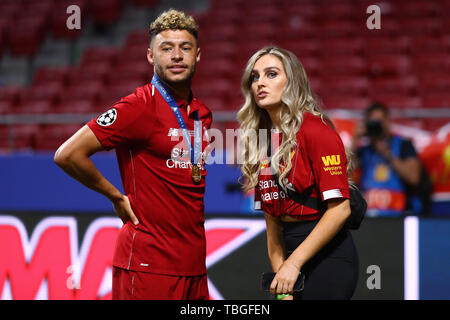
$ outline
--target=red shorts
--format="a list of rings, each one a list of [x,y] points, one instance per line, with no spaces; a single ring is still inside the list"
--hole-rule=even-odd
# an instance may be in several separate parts
[[[112,299],[115,300],[209,300],[209,295],[207,283],[207,274],[198,276],[174,276],[157,274],[145,272],[139,272],[113,267]]]

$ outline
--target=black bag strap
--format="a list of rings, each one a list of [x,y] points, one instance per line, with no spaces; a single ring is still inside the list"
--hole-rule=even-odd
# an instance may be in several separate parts
[[[279,189],[281,189],[290,199],[299,204],[318,211],[321,212],[325,212],[327,208],[326,203],[319,198],[315,198],[310,195],[312,191],[312,186],[301,193],[297,191],[291,186],[287,185],[287,189],[283,188],[279,182],[279,178],[278,174],[274,171],[272,166],[270,157],[272,144],[270,137],[269,144],[267,153],[270,160],[268,164],[270,168],[273,177]]]

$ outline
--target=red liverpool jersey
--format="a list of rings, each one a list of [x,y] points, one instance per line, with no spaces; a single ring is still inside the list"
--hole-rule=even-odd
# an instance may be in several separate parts
[[[324,120],[305,111],[302,124],[296,136],[297,147],[291,152],[292,166],[289,176],[288,181],[297,192],[304,192],[315,198],[319,198],[323,201],[334,198],[349,198],[349,187],[346,173],[347,167],[347,160],[344,146],[338,133]],[[299,204],[290,199],[284,191],[280,188],[272,175],[268,161],[264,161],[261,166],[258,184],[255,188],[255,209],[260,209],[274,216],[289,215],[302,220],[314,220],[320,218],[324,213]]]
[[[136,227],[129,221],[122,227],[117,240],[113,261],[114,266],[130,270],[172,275],[198,275],[206,273],[205,259],[206,255],[206,246],[204,226],[204,199],[206,170],[200,160],[202,178],[199,184],[194,183],[191,176],[190,154],[184,141],[181,130],[174,114],[169,106],[153,85],[147,84],[119,101],[103,114],[87,124],[107,151],[115,148],[124,190],[140,223]],[[207,145],[205,131],[211,127],[212,117],[210,110],[194,97],[190,103],[190,114],[186,114],[188,103],[182,100],[176,100],[187,127],[193,146],[194,111],[198,111],[202,129],[202,151]]]

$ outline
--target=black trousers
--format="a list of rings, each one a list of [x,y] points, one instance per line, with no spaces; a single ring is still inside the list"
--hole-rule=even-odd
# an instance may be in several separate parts
[[[294,300],[346,300],[351,299],[356,287],[358,276],[358,255],[350,233],[347,229],[341,229],[335,237],[302,267],[301,272],[305,274],[304,290],[300,293],[294,293]],[[301,243],[302,243],[316,225],[318,220],[314,221],[296,222],[283,223],[283,236],[288,257]]]

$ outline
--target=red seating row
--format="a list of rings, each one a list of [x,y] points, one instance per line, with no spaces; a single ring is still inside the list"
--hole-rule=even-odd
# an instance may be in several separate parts
[[[24,56],[31,57],[35,55],[47,33],[52,35],[55,39],[73,39],[79,37],[83,28],[87,17],[91,17],[97,24],[110,24],[118,21],[125,0],[50,0],[30,1],[32,0],[14,1],[2,0],[0,3],[0,41],[0,47],[8,46],[11,54],[17,56]],[[80,7],[81,19],[81,29],[74,29],[72,30],[67,27],[67,21],[69,17],[73,12],[66,9],[73,5]],[[134,0],[135,4],[141,6],[153,6],[157,4],[158,0]]]

